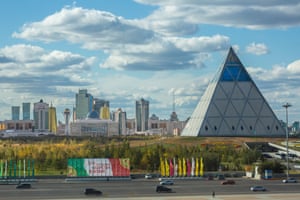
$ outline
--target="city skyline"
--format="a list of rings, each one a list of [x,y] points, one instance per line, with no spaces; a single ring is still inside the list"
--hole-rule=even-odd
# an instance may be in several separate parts
[[[287,102],[292,105],[288,111],[290,123],[300,120],[300,102],[297,101],[300,95],[300,62],[298,38],[300,31],[300,13],[298,12],[300,5],[297,1],[285,2],[278,0],[270,2],[244,1],[240,2],[230,1],[186,1],[180,0],[172,1],[132,0],[90,1],[80,0],[40,1],[34,0],[22,1],[12,0],[3,2],[0,9],[1,20],[0,24],[2,28],[0,44],[0,86],[2,91],[0,105],[0,121],[11,119],[11,106],[21,106],[22,102],[37,102],[42,99],[56,107],[58,120],[63,121],[65,108],[72,108],[75,104],[75,95],[79,89],[86,89],[95,97],[108,100],[110,104],[110,111],[115,111],[119,108],[126,112],[128,118],[135,118],[135,101],[142,98],[149,100],[149,115],[155,114],[162,119],[169,119],[173,109],[173,98],[178,119],[184,121],[191,115],[207,86],[219,67],[223,62],[230,46],[232,46],[256,84],[279,119],[285,121],[285,109],[281,106]]]

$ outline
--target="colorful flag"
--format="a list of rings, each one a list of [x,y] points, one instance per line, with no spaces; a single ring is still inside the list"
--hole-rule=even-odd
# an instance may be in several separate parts
[[[3,160],[0,160],[0,176],[2,179],[3,175]]]
[[[173,162],[174,168],[174,176],[177,177],[178,175],[178,164],[176,162],[176,158],[172,159],[174,160],[174,164]]]
[[[182,168],[183,176],[186,176],[187,175],[187,171],[186,160],[184,157],[182,160]]]
[[[192,162],[191,165],[192,163],[191,172],[191,176],[195,176],[195,160],[193,156],[191,162]]]
[[[187,167],[187,176],[190,177],[191,175],[191,164],[189,159],[186,159]]]
[[[34,162],[34,160],[32,160],[32,177],[36,176],[35,175]]]
[[[24,158],[23,163],[23,167],[24,179],[26,176],[26,162]]]
[[[21,160],[18,160],[18,176],[20,179],[21,175],[21,171],[22,169],[21,164],[22,164]]]
[[[195,165],[195,176],[199,177],[197,176],[199,176],[199,160],[200,159],[196,158]]]
[[[168,159],[165,159],[165,176],[168,176],[166,177],[170,176],[170,170],[169,166]]]
[[[161,176],[163,176],[164,178],[165,174],[165,167],[164,162],[162,158],[160,158],[160,166]]]
[[[5,178],[7,178],[8,168],[7,170],[8,166],[7,159],[5,162]]]
[[[204,174],[204,168],[203,159],[201,156],[200,165],[200,176],[203,176]]]
[[[169,167],[170,173],[169,171],[170,177],[172,177],[174,176],[174,166],[172,162],[172,159],[170,159],[169,162]]]
[[[178,176],[182,176],[183,172],[182,174],[182,163],[181,159],[178,159]]]

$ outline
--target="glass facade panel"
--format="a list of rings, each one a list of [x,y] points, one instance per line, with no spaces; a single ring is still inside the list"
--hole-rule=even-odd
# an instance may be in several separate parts
[[[250,78],[247,72],[243,69],[242,68],[238,78],[238,81],[250,81]]]
[[[243,68],[243,66],[233,66],[227,65],[223,71],[223,75],[222,73],[220,81],[250,81],[250,78],[248,74]]]
[[[233,81],[233,79],[230,73],[227,69],[228,68],[225,68],[222,75],[221,76],[221,81]]]

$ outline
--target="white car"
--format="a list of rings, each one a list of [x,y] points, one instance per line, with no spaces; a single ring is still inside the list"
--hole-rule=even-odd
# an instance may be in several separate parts
[[[160,182],[160,185],[172,185],[175,183],[171,180],[164,180]]]
[[[291,178],[290,176],[290,178],[282,180],[283,183],[297,183],[297,180],[295,178]]]
[[[145,177],[145,179],[152,179],[154,177],[150,174],[146,174]]]

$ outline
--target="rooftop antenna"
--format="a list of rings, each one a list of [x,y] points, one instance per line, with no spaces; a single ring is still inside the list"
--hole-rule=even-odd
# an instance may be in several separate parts
[[[175,112],[175,92],[173,90],[173,112]]]

